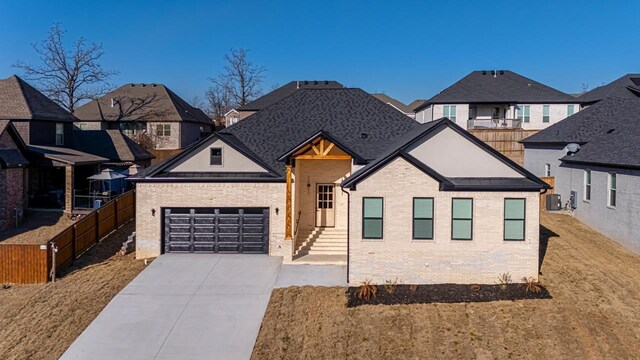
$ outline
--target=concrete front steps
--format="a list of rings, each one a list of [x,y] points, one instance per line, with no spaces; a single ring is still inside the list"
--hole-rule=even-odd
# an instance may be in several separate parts
[[[347,231],[333,228],[322,228],[318,227],[312,230],[299,233],[297,237],[298,238],[296,250],[293,257],[297,257],[309,255],[345,256],[347,252]]]

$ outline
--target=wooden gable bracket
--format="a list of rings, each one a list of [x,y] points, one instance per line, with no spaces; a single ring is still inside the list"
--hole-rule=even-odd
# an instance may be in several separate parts
[[[321,136],[309,144],[298,151],[292,158],[303,160],[351,160],[351,156],[347,155],[328,155],[335,146],[335,144]]]

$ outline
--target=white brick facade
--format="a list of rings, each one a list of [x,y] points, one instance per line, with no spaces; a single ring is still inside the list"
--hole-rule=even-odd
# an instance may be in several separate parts
[[[514,281],[520,281],[523,276],[537,278],[538,274],[539,242],[539,192],[441,192],[438,187],[440,183],[399,157],[358,184],[356,191],[351,191],[350,232],[350,278],[350,284],[357,285],[367,279],[379,284],[396,279],[405,283],[496,283],[499,274],[509,272]],[[473,197],[473,241],[451,240],[451,202],[453,197]],[[434,240],[412,240],[412,197],[434,197]],[[526,198],[525,241],[503,241],[504,198]],[[383,240],[362,239],[362,197],[384,197]]]
[[[174,207],[262,207],[269,208],[269,254],[275,256],[283,256],[285,261],[290,261],[293,253],[292,241],[284,240],[285,220],[285,183],[137,183],[136,188],[136,258],[145,258],[159,256],[162,252],[162,209]],[[276,214],[276,207],[280,211]],[[151,213],[155,209],[155,216]]]

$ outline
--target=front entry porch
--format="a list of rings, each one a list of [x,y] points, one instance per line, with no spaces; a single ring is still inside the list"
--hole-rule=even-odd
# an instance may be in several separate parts
[[[291,215],[291,222],[287,224],[287,235],[293,242],[293,261],[298,263],[346,263],[348,230],[348,192],[342,190],[340,183],[351,174],[353,158],[334,141],[322,135],[318,135],[292,154],[288,159],[288,175],[287,220]]]

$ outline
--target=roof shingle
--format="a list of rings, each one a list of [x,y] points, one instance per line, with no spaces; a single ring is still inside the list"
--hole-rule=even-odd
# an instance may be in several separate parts
[[[74,116],[16,75],[14,75],[8,78],[0,80],[0,119],[15,120],[41,120],[64,121],[72,121],[76,120]]]

